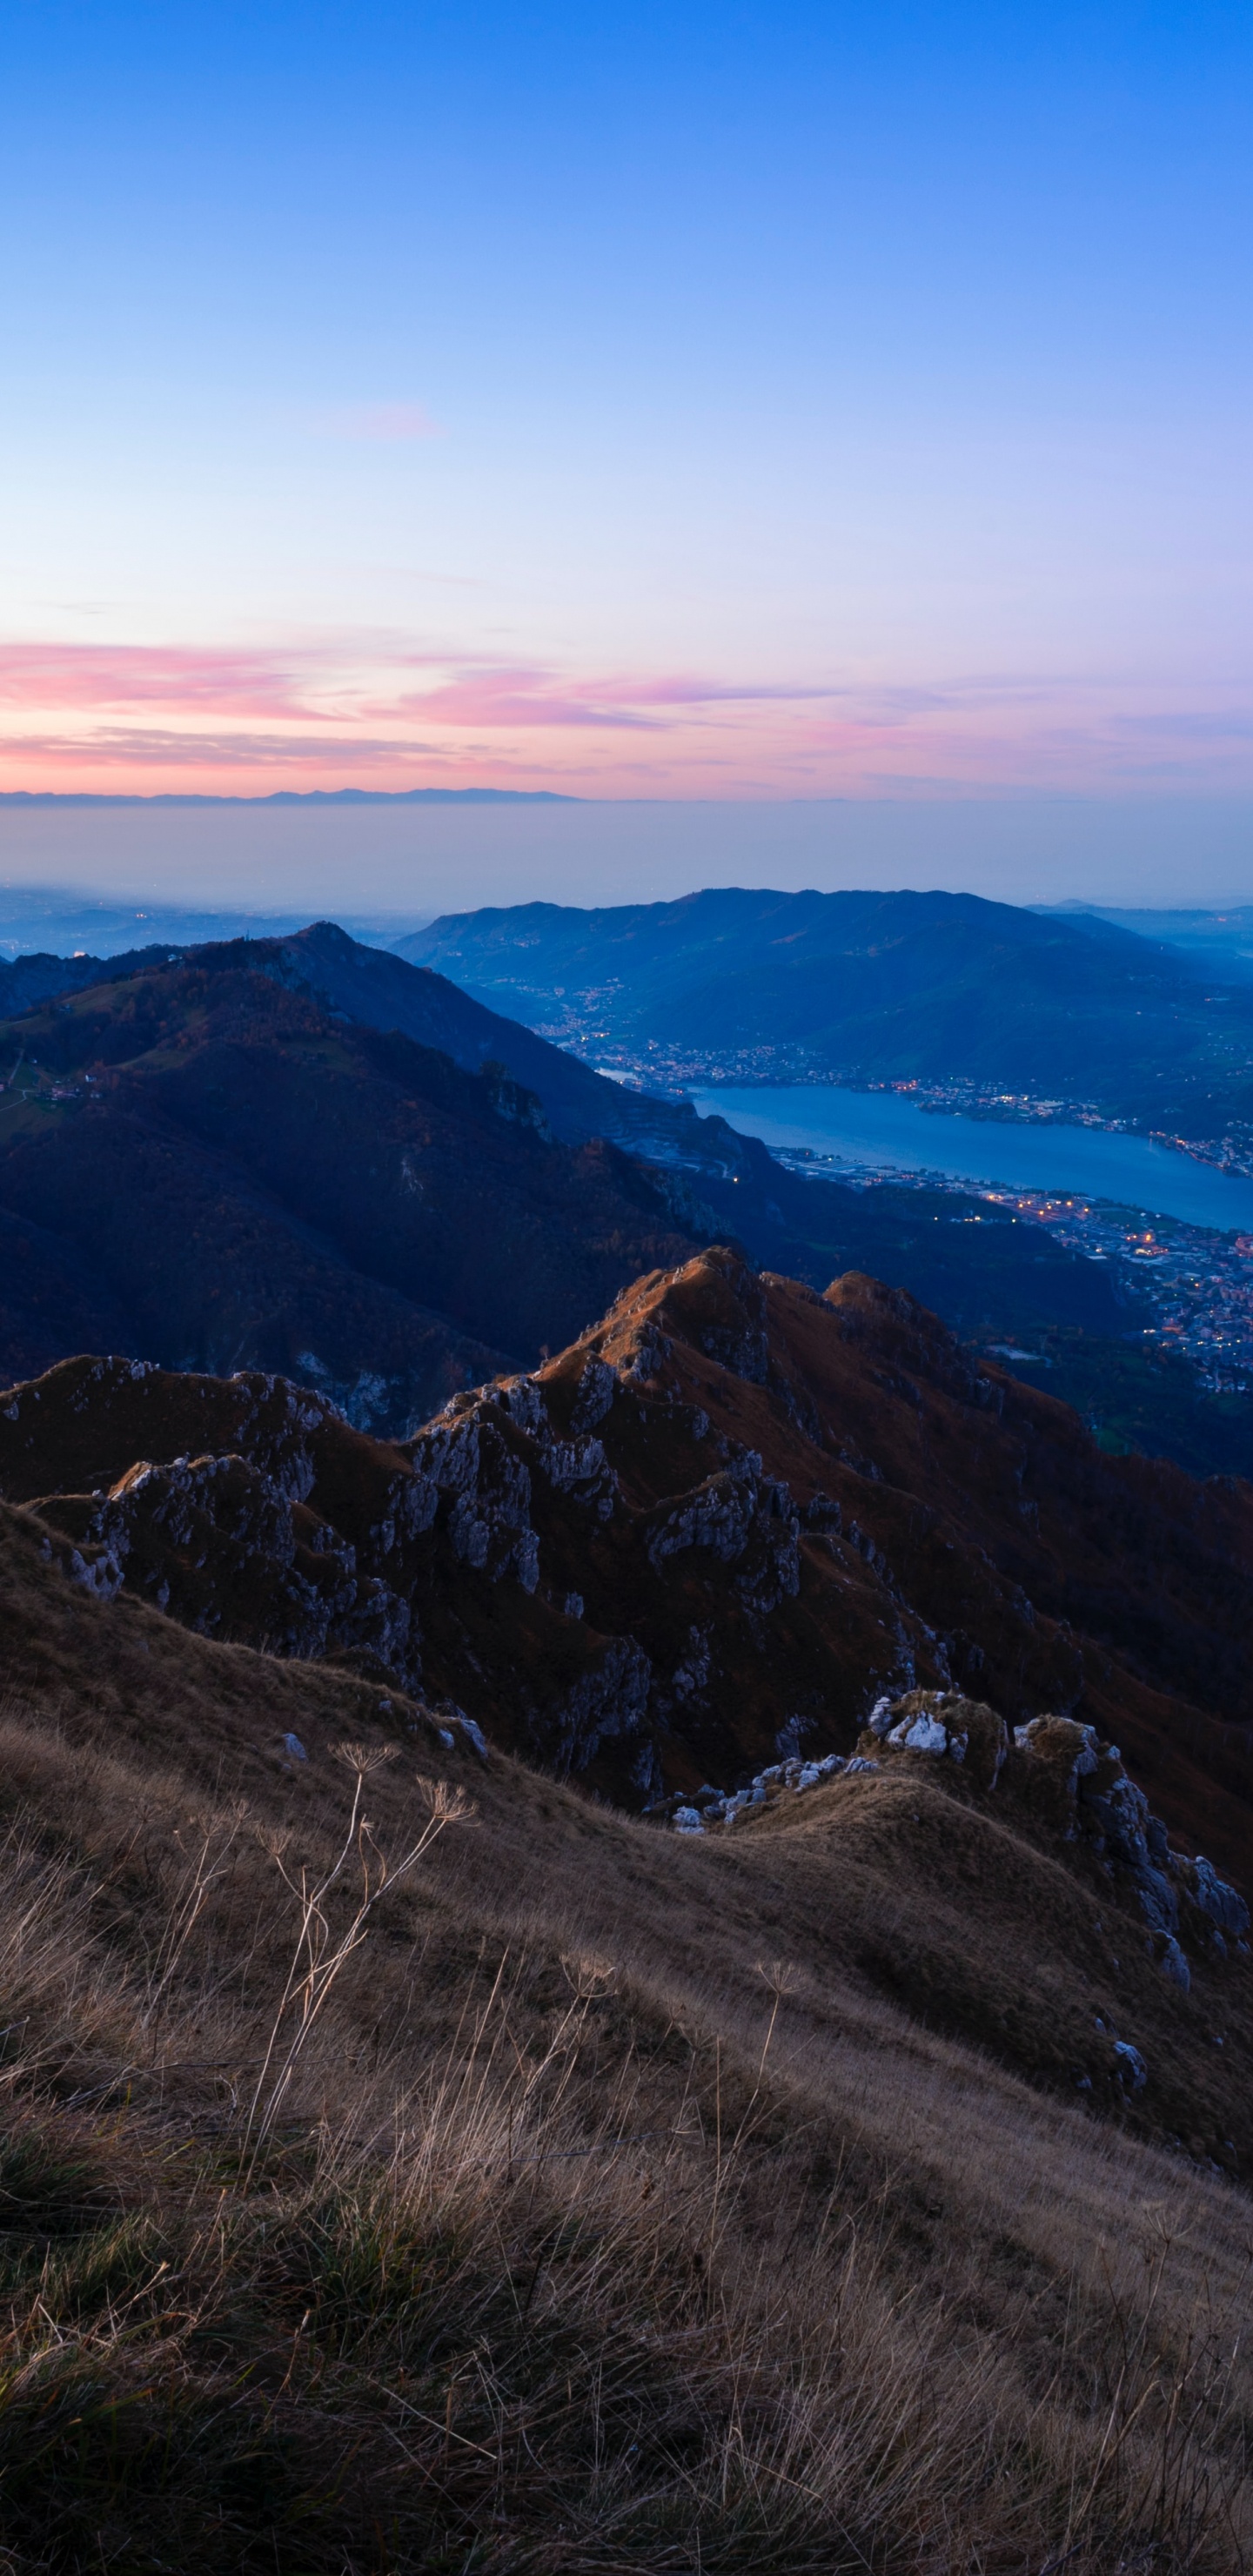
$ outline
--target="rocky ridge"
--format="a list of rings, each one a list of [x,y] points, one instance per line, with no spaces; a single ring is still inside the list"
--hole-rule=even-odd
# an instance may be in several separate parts
[[[1001,1804],[1010,1808],[1020,1831],[1035,1829],[1048,1846],[1071,1845],[1082,1873],[1143,1922],[1144,1944],[1168,1980],[1186,1994],[1191,1990],[1191,1955],[1224,1962],[1232,1949],[1249,1956],[1250,1906],[1205,1857],[1173,1849],[1167,1827],[1124,1767],[1119,1747],[1101,1739],[1093,1726],[1048,1713],[1010,1731],[995,1710],[958,1693],[918,1690],[876,1703],[854,1755],[806,1760],[797,1755],[767,1767],[736,1792],[705,1784],[693,1795],[680,1790],[645,1807],[645,1815],[685,1836],[729,1830],[835,1779],[944,1763],[958,1768],[962,1787],[986,1796],[1003,1784]],[[953,1785],[952,1767],[939,1776]]]
[[[322,1398],[255,1373],[224,1382],[89,1360],[66,1366],[0,1405],[0,1585],[11,1764],[24,1707],[70,1710],[74,1741],[240,1783],[334,1804],[343,1737],[403,1747],[482,1797],[484,1886],[530,1872],[559,1906],[610,1846],[622,1860],[595,1941],[611,1948],[622,1907],[635,1904],[665,1958],[706,1977],[731,1926],[753,1960],[781,1960],[802,2034],[831,1977],[852,1983],[850,2036],[878,2049],[881,2003],[1228,2175],[1253,2171],[1248,2079],[1253,2036],[1247,1932],[1248,1795],[1238,1768],[1241,1494],[1158,1491],[1101,1458],[1057,1405],[1021,1415],[1014,1390],[977,1377],[924,1311],[857,1279],[816,1300],[721,1253],[643,1281],[571,1352],[459,1398],[409,1443],[383,1444],[351,1429]],[[1141,1669],[1149,1608],[1163,1621],[1167,1540],[1176,1550],[1172,1624],[1152,1639],[1195,1695],[1151,1686]],[[1064,1619],[1077,1568],[1104,1609],[1103,1639]],[[960,1632],[984,1658],[975,1684],[946,1682]],[[1210,1599],[1229,1621],[1233,1666],[1214,1667]],[[1185,1504],[1194,1513],[1191,1562],[1178,1542]]]
[[[1071,1722],[1124,1745],[1157,1810],[1239,1875],[1249,1797],[1251,1702],[1242,1643],[1253,1602],[1253,1498],[1245,1487],[1198,1487],[1177,1471],[1103,1458],[1066,1409],[971,1360],[911,1298],[852,1276],[819,1296],[716,1250],[636,1283],[597,1326],[553,1360],[458,1394],[412,1439],[387,1444],[351,1427],[324,1396],[253,1371],[224,1380],[115,1360],[70,1361],[0,1400],[0,1492],[36,1513],[45,1546],[75,1581],[105,1596],[134,1592],[205,1635],[348,1664],[473,1720],[489,1738],[634,1807],[721,1777],[737,1792],[776,1764],[850,1756],[877,1703],[920,1690],[979,1694],[1009,1727]]]

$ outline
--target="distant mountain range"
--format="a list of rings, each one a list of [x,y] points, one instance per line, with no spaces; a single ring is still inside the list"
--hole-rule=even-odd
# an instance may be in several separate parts
[[[173,792],[123,794],[12,790],[0,792],[0,806],[31,807],[106,807],[127,806],[190,807],[252,805],[458,805],[561,804],[583,801],[558,791],[485,788],[424,788],[405,790],[371,790],[351,787],[335,790],[279,790],[256,796]]]
[[[593,910],[538,904],[444,916],[398,943],[399,953],[451,976],[472,993],[587,1054],[615,1045],[708,1075],[773,1080],[809,1074],[851,1081],[955,1082],[1097,1103],[1114,1112],[1200,1136],[1212,1133],[1215,1114],[1253,1115],[1253,990],[1234,981],[1215,982],[1213,961],[1140,936],[1094,914],[1043,914],[967,895],[942,893],[796,893],[717,888],[675,902]]]
[[[1097,918],[1153,941],[1164,942],[1192,958],[1204,973],[1242,984],[1253,982],[1253,905],[1233,906],[1221,911],[1214,908],[1136,909],[1070,904],[1051,907],[1033,907],[1046,916]]]
[[[175,1367],[276,1369],[333,1395],[350,1417],[378,1430],[401,1430],[458,1387],[569,1341],[636,1274],[721,1238],[816,1288],[854,1268],[908,1287],[967,1333],[1018,1333],[1053,1322],[1113,1336],[1129,1322],[1102,1268],[1066,1252],[1041,1228],[950,1193],[857,1189],[799,1178],[718,1119],[625,1089],[447,982],[323,923],[289,940],[247,941],[113,961],[21,959],[0,977],[0,1295],[0,1372],[22,1378],[80,1350],[114,1350]]]

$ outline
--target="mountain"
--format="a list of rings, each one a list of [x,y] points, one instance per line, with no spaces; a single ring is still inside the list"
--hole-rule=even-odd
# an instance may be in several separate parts
[[[554,1130],[569,1142],[605,1136],[631,1150],[653,1150],[669,1161],[706,1162],[721,1175],[747,1166],[754,1157],[724,1121],[700,1121],[689,1105],[644,1098],[601,1076],[513,1021],[483,1007],[442,976],[411,967],[389,952],[359,943],[332,923],[322,922],[290,935],[158,945],[109,957],[28,954],[0,966],[0,1019],[14,1017],[51,998],[129,979],[150,966],[196,961],[202,968],[250,968],[294,989],[306,990],[342,1018],[385,1030],[395,1029],[475,1072],[493,1060],[540,1094]]]
[[[162,944],[124,951],[105,959],[81,953],[67,959],[48,952],[23,953],[8,963],[0,962],[0,1019],[12,1018],[48,999],[131,975],[150,965],[168,963],[178,952]]]
[[[0,1370],[20,1377],[89,1346],[186,1365],[270,1365],[336,1390],[355,1417],[395,1430],[504,1353],[522,1361],[563,1340],[646,1258],[648,1224],[687,1242],[734,1236],[760,1261],[822,1286],[838,1269],[863,1268],[907,1286],[967,1333],[1016,1334],[1056,1325],[1110,1338],[1132,1323],[1101,1268],[1056,1246],[1042,1228],[952,1194],[814,1184],[779,1166],[760,1143],[678,1104],[635,1094],[464,994],[444,978],[363,946],[326,923],[292,938],[204,946],[146,962],[112,961],[0,1028],[0,1222],[17,1248],[0,1277]],[[374,1082],[393,1086],[377,1114],[394,1123],[406,1084],[421,1098],[420,1121],[461,1106],[489,1150],[468,1143],[424,1174],[422,1208],[406,1189],[407,1222],[393,1237],[377,1208],[346,1218],[371,1164],[363,1075],[368,1060]],[[504,1158],[524,1160],[523,1200],[544,1174],[564,1173],[564,1195],[535,1214],[549,1245],[551,1297],[508,1269],[518,1235],[494,1226],[481,1189]],[[556,1228],[600,1247],[587,1274],[554,1253]],[[225,1046],[232,1066],[230,1093],[207,1072],[209,1053]],[[293,1032],[317,1020],[330,1050],[321,1060]],[[634,1211],[615,1219],[597,1175]],[[481,1347],[451,1352],[449,1329]],[[336,1083],[351,1112],[328,1107]],[[436,1259],[435,1206],[447,1256]],[[450,1247],[464,1215],[463,1257]]]
[[[641,1279],[559,1357],[453,1398],[431,1423],[400,1444],[369,1439],[310,1391],[246,1372],[228,1380],[81,1357],[13,1390],[0,1410],[0,1492],[41,1512],[77,1580],[109,1593],[126,1586],[207,1634],[348,1663],[467,1715],[499,1746],[585,1780],[628,1806],[710,1781],[734,1788],[787,1752],[849,1755],[874,1700],[919,1687],[976,1691],[1016,1724],[1058,1710],[1116,1740],[1165,1817],[1239,1875],[1245,1870],[1253,1780],[1247,1637],[1253,1614],[1253,1486],[1196,1482],[1162,1463],[1105,1457],[1068,1408],[971,1359],[915,1300],[854,1274],[820,1296],[716,1249]]]
[[[5,2558],[14,2569],[356,2576],[403,2568],[555,2576],[717,2569],[729,2576],[1148,2570],[1239,2576],[1253,2540],[1247,2304],[1253,2033],[1248,1903],[1250,1492],[1102,1456],[1064,1409],[970,1358],[909,1298],[853,1277],[817,1297],[716,1249],[641,1279],[557,1358],[468,1395],[398,1445],[355,1431],[307,1387],[77,1360],[0,1400],[4,2008],[1,2452]],[[675,1787],[641,1817],[638,1769],[646,1753]]]
[[[391,1427],[422,1418],[451,1390],[568,1339],[641,1267],[678,1258],[692,1243],[647,1171],[599,1141],[572,1148],[551,1137],[540,1105],[499,1066],[479,1076],[397,1033],[350,1026],[278,975],[257,972],[243,944],[88,987],[0,1026],[0,1061],[15,1067],[0,1105],[0,1216],[15,1250],[0,1287],[1,1349],[10,1375],[23,1375],[78,1346],[114,1348],[173,1367],[280,1369],[326,1389],[353,1417]]]
[[[565,804],[583,800],[559,791],[522,789],[425,787],[406,790],[371,790],[352,787],[329,790],[278,790],[259,795],[229,795],[200,792],[127,793],[12,790],[0,792],[0,805],[19,808],[186,807],[252,806],[457,805]]]
[[[1247,985],[1253,980],[1253,906],[1233,906],[1223,911],[1194,908],[1177,909],[1118,908],[1072,904],[1035,908],[1046,914],[1089,915],[1152,941],[1164,943],[1183,954],[1202,974],[1223,983]]]
[[[720,1118],[700,1119],[690,1104],[640,1094],[606,1077],[510,1018],[488,1008],[440,974],[413,966],[391,952],[357,943],[334,924],[323,921],[281,942],[249,943],[247,953],[266,972],[314,993],[329,1009],[363,1025],[397,1030],[476,1074],[493,1061],[538,1095],[555,1132],[571,1144],[604,1137],[631,1153],[719,1180],[756,1175],[775,1168],[754,1141],[742,1138]]]
[[[9,2364],[0,2411],[5,2550],[13,2568],[364,2576],[383,2567],[648,2576],[665,2567],[758,2576],[1143,2568],[1238,2576],[1253,2525],[1246,2459],[1250,1972],[1238,1938],[1193,1909],[1189,1993],[1152,1956],[1126,1847],[1142,1810],[1109,1747],[1055,1718],[995,1767],[1000,1717],[977,1704],[889,1708],[876,1771],[838,1773],[797,1794],[777,1780],[731,1830],[658,1831],[432,1719],[420,1702],[341,1670],[213,1643],[124,1591],[110,1602],[65,1579],[38,1516],[0,1505],[6,1916],[3,2314]],[[1175,1851],[1181,1921],[1201,1865]],[[890,1742],[897,1730],[944,1737],[943,1753]]]
[[[485,1000],[586,1051],[615,1044],[646,1060],[650,1048],[695,1078],[701,1071],[767,1080],[805,1072],[855,1081],[962,1081],[1102,1104],[1139,1117],[1170,1116],[1186,1134],[1211,1132],[1214,1102],[1239,1092],[1253,1070],[1253,993],[1230,982],[1205,982],[1214,969],[1093,915],[1045,915],[967,895],[940,893],[799,893],[717,888],[671,903],[588,910],[536,904],[444,917],[399,943],[401,955],[450,975]]]

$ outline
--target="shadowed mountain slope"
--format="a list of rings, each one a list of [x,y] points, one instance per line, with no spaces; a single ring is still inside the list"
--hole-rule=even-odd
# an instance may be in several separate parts
[[[0,967],[0,1019],[12,1017],[54,997],[125,980],[146,967],[173,963],[225,970],[246,968],[308,995],[345,1021],[403,1034],[476,1074],[495,1062],[540,1097],[555,1133],[572,1144],[600,1136],[641,1154],[651,1149],[661,1161],[705,1165],[721,1177],[766,1163],[756,1142],[741,1138],[720,1119],[701,1120],[689,1105],[642,1096],[598,1074],[578,1059],[547,1043],[515,1019],[489,1009],[440,974],[410,965],[393,953],[357,942],[332,922],[319,922],[287,937],[241,939],[180,949],[152,948],[112,958],[25,956]]]
[[[431,1277],[439,1218],[427,1193],[423,1262],[383,1274],[358,1225],[351,1244],[327,1202],[359,1195],[371,1164],[369,1142],[351,1119],[327,1116],[316,1085],[293,1093],[288,1024],[279,995],[319,1016],[344,1057],[384,1065],[371,1033],[415,1042],[397,1077],[432,1103],[449,1058],[477,1080],[458,1095],[478,1118],[486,1098],[492,1152],[461,1155],[462,1178],[488,1177],[503,1151],[499,1118],[532,1123],[530,1189],[536,1185],[538,1129],[512,1088],[533,1091],[557,1137],[584,1152],[546,1168],[581,1176],[560,1220],[572,1243],[605,1241],[602,1229],[650,1257],[639,1230],[642,1215],[696,1241],[735,1237],[757,1260],[821,1287],[838,1270],[856,1266],[909,1288],[965,1332],[1013,1334],[1060,1324],[1110,1336],[1125,1327],[1107,1272],[1054,1244],[1045,1230],[950,1194],[815,1185],[783,1169],[762,1145],[687,1107],[630,1093],[522,1027],[485,1010],[440,977],[359,945],[325,923],[288,940],[240,941],[130,968],[79,994],[50,999],[0,1029],[0,1208],[18,1221],[23,1267],[0,1273],[0,1367],[20,1376],[93,1343],[190,1364],[239,1365],[248,1360],[302,1375],[301,1350],[311,1351],[353,1412],[386,1428],[410,1419],[448,1386],[484,1372],[454,1356],[442,1385],[431,1337],[449,1325],[517,1358],[567,1338],[627,1274],[626,1252],[615,1273],[599,1272],[579,1312],[561,1299],[578,1280],[577,1253],[551,1307],[540,1297],[527,1309],[527,1261],[505,1319],[486,1292],[513,1237],[482,1225],[482,1191],[465,1236],[469,1271]],[[57,1196],[52,1166],[69,1173],[70,1144],[41,1155],[47,1192],[32,1189],[28,1148],[37,1135],[46,1142],[126,1075],[127,1115],[145,1104],[142,1171],[136,1131],[127,1174],[115,1172],[107,1208],[74,1181]],[[247,988],[251,1093],[236,1128],[218,1128],[203,1099],[205,1052]],[[161,1261],[173,1260],[171,1315],[184,1317],[184,1286],[178,1273],[191,1244],[211,1241],[199,1312],[155,1340],[148,1305],[126,1283],[141,1262],[155,1293]],[[316,1185],[265,1150],[303,1116],[311,1124],[301,1155],[319,1165]],[[301,1278],[292,1334],[273,1314],[288,1267]],[[611,1163],[614,1189],[636,1212],[614,1227],[603,1191]],[[438,1312],[417,1326],[386,1292]],[[82,1297],[94,1277],[99,1320],[89,1328]],[[64,1281],[66,1329],[57,1329],[58,1281]],[[599,1138],[631,1155],[607,1163]],[[367,1381],[378,1381],[386,1400],[367,1402]],[[162,1204],[181,1211],[163,1233]],[[105,1231],[123,1232],[121,1261]]]
[[[321,922],[265,949],[264,969],[311,990],[332,1009],[361,1024],[397,1030],[425,1046],[439,1049],[468,1071],[480,1072],[489,1062],[503,1064],[515,1079],[537,1094],[556,1133],[572,1144],[602,1136],[630,1151],[721,1179],[762,1173],[766,1158],[720,1118],[701,1119],[689,1104],[642,1095],[611,1080],[540,1037],[516,1019],[488,1008],[439,972],[409,964],[403,957],[353,941],[333,923]]]
[[[642,1264],[672,1258],[690,1242],[646,1172],[600,1142],[570,1149],[551,1138],[540,1105],[501,1068],[477,1077],[402,1036],[340,1024],[313,1000],[225,952],[159,968],[41,1006],[0,1032],[24,1061],[0,1102],[0,1205],[29,1249],[6,1279],[9,1372],[43,1335],[47,1359],[65,1353],[67,1333],[175,1366],[276,1368],[329,1389],[353,1413],[388,1426],[422,1417],[452,1388],[570,1337]],[[57,1308],[58,1261],[74,1294]]]
[[[1059,1710],[1118,1742],[1163,1816],[1239,1876],[1244,1871],[1253,1780],[1247,1638],[1253,1614],[1253,1487],[1194,1481],[1166,1465],[1105,1457],[1067,1408],[968,1358],[936,1320],[904,1295],[853,1274],[820,1297],[717,1250],[638,1282],[591,1332],[536,1370],[457,1397],[413,1439],[389,1446],[352,1430],[312,1393],[249,1375],[225,1381],[80,1359],[12,1392],[0,1411],[0,1492],[43,1513],[76,1580],[112,1593],[129,1588],[211,1635],[351,1662],[470,1717],[497,1743],[637,1805],[667,1789],[737,1786],[785,1753],[849,1754],[874,1700],[918,1686],[976,1692],[1013,1725]]]

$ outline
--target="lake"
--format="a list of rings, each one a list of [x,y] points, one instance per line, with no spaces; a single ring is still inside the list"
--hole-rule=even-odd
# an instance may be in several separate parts
[[[772,1087],[744,1086],[692,1091],[691,1098],[701,1114],[719,1114],[740,1132],[758,1137],[769,1146],[806,1147],[856,1165],[934,1172],[976,1183],[1100,1197],[1210,1228],[1253,1230],[1253,1180],[1225,1174],[1146,1139],[1069,1124],[1024,1125],[977,1120],[960,1114],[926,1112],[907,1096],[823,1086],[796,1085]]]

